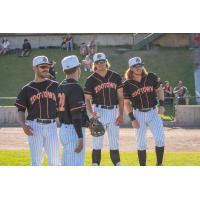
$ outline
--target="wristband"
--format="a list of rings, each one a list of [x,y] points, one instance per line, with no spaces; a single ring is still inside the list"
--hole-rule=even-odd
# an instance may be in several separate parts
[[[136,120],[136,119],[133,114],[133,112],[130,112],[128,115],[130,119],[130,121],[132,121]]]
[[[164,106],[164,101],[163,100],[159,100],[159,106]]]

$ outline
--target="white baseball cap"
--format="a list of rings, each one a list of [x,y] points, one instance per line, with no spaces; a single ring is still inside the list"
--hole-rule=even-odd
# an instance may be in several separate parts
[[[103,53],[97,53],[95,54],[94,54],[93,58],[93,62],[96,62],[102,60],[107,60],[105,54]]]
[[[50,65],[49,61],[47,57],[42,55],[43,56],[38,56],[33,58],[33,66],[42,65],[42,64],[46,64]]]
[[[76,55],[72,55],[70,56],[64,57],[61,62],[61,63],[63,70],[64,72],[64,70],[68,70],[76,67],[80,65],[80,63],[77,56]]]
[[[141,59],[140,57],[134,57],[130,59],[129,58],[128,65],[129,63],[129,67],[140,65],[139,66],[145,65],[144,64]]]

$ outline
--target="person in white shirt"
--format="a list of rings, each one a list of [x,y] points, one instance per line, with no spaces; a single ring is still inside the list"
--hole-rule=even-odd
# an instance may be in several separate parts
[[[4,55],[8,52],[10,43],[7,38],[3,38],[1,44],[0,45],[1,45],[0,49],[1,47],[0,51],[0,55]]]

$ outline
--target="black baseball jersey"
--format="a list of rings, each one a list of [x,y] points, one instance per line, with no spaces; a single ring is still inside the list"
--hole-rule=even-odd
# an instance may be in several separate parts
[[[82,127],[85,127],[86,125],[87,117],[85,101],[83,90],[76,80],[72,79],[68,79],[66,80],[65,80],[59,85],[58,90],[58,94],[59,104],[58,102],[59,107],[58,109],[59,113],[58,114],[60,122],[66,124],[73,124],[72,119],[72,114],[75,112],[81,112],[82,120]]]
[[[56,106],[57,100],[57,91],[58,83],[49,79],[42,82],[36,82],[32,81],[23,87],[17,97],[15,104],[19,111],[24,111],[27,109],[28,113],[27,120],[33,120],[38,118],[43,119],[55,119],[57,116],[57,104]]]
[[[92,104],[103,105],[109,106],[118,104],[118,100],[117,91],[118,89],[123,87],[122,80],[121,76],[115,72],[108,70],[106,75],[103,77],[97,73],[93,73],[92,75],[88,77],[86,82],[85,84],[84,93],[92,96]]]
[[[143,77],[142,78],[140,82],[133,80],[126,80],[123,85],[124,89],[124,99],[130,99],[134,108],[142,109],[143,108],[150,108],[156,106],[157,104],[156,94],[155,89],[158,89],[160,85],[160,79],[153,73],[147,73],[149,74]]]

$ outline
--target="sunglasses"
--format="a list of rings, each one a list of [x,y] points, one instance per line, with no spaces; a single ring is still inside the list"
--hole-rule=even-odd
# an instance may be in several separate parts
[[[39,69],[49,69],[51,67],[48,65],[42,65],[37,67],[41,68]]]
[[[106,62],[106,60],[98,60],[100,61],[96,61],[95,64],[105,64]]]
[[[144,66],[142,65],[133,65],[135,66],[131,66],[131,68],[140,68]]]

